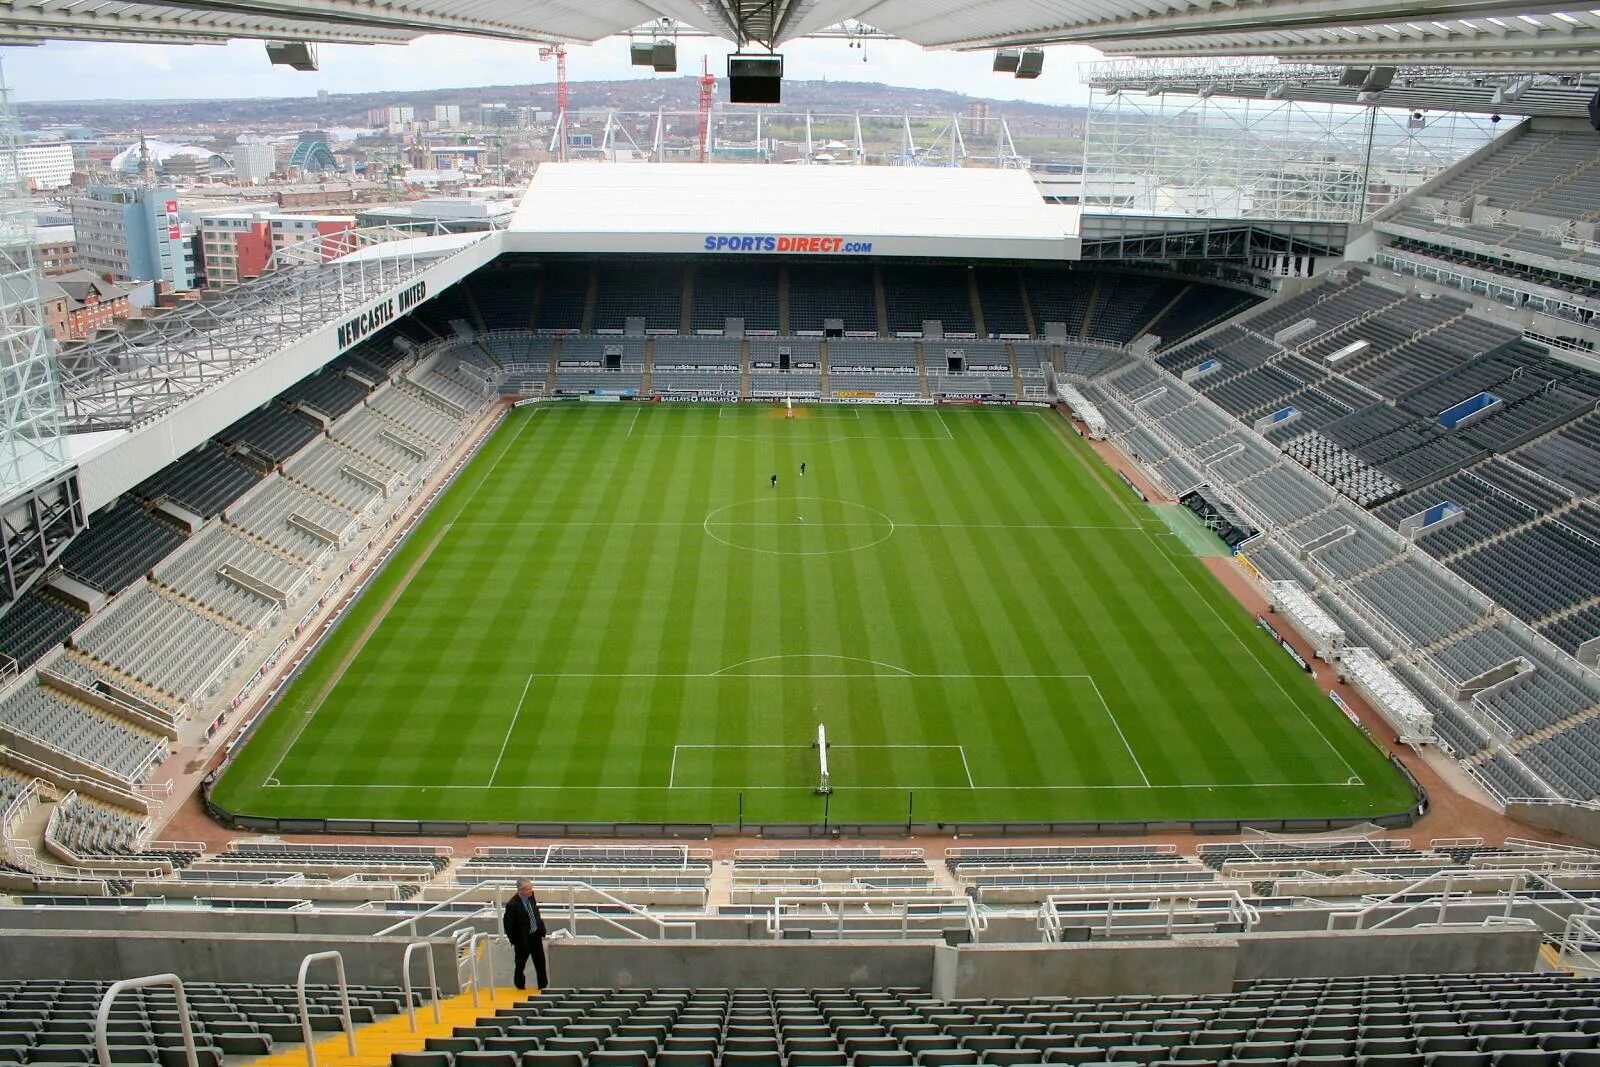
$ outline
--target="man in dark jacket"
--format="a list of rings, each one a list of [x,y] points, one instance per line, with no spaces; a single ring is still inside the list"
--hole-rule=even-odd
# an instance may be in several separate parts
[[[503,917],[503,929],[514,950],[514,984],[517,990],[526,989],[525,968],[530,956],[534,964],[538,989],[547,987],[547,969],[543,941],[547,932],[534,896],[532,882],[525,879],[518,882],[516,894],[507,902]]]

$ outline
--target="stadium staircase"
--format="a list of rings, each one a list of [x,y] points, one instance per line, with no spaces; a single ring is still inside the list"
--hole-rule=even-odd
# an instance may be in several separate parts
[[[925,356],[925,346],[919,342],[914,347],[918,378],[918,390],[919,396],[926,398],[930,396]]]
[[[406,1014],[386,1017],[372,1023],[357,1026],[354,1033],[356,1053],[352,1056],[346,1036],[342,1031],[325,1037],[314,1044],[315,1061],[321,1067],[388,1067],[393,1052],[422,1052],[429,1039],[450,1038],[457,1027],[473,1027],[481,1016],[494,1014],[495,1006],[490,989],[481,992],[478,1005],[470,992],[439,1000],[440,1021],[435,1024],[432,1009],[425,1004],[417,1008],[417,1031],[412,1033]],[[303,1067],[307,1060],[305,1047],[297,1042],[282,1051],[251,1059],[238,1059],[238,1067]]]
[[[652,385],[655,344],[654,340],[647,340],[644,346],[644,350],[641,376],[640,393],[646,397],[651,393]]]
[[[739,395],[743,400],[751,397],[751,385],[750,381],[751,367],[750,344],[747,339],[740,342],[740,372]],[[649,392],[647,378],[645,392]]]
[[[1098,299],[1098,294],[1102,280],[1100,275],[1096,274],[1093,278],[1084,308],[1084,317],[1078,332],[1078,338],[1082,340],[1093,339],[1091,331]]]
[[[1005,348],[1010,366],[1015,391],[1014,395],[1019,398],[1023,397],[1024,383],[1017,364],[1015,349],[1014,345],[1007,343]]]
[[[828,344],[824,342],[818,346],[819,393],[823,398],[831,395],[829,379],[829,363]]]

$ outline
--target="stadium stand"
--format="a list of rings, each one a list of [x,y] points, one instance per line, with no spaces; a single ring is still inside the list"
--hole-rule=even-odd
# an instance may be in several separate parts
[[[895,336],[922,335],[925,320],[940,321],[946,336],[973,337],[975,332],[968,270],[958,267],[917,266],[909,265],[881,268],[889,331]]]
[[[777,267],[701,265],[694,269],[694,307],[691,327],[695,333],[709,332],[722,333],[729,318],[742,319],[747,334],[775,334],[779,332],[779,272]]]
[[[26,669],[46,653],[60,645],[70,633],[83,623],[84,614],[36,587],[19,597],[5,615],[6,626],[0,633],[0,652],[14,660],[20,669]]]
[[[603,262],[597,268],[597,286],[593,315],[593,331],[601,333],[622,333],[628,317],[643,317],[645,331],[678,333],[682,319],[683,297],[686,281],[683,271],[676,266],[647,263]]]
[[[156,517],[137,501],[124,500],[91,516],[89,529],[71,543],[60,559],[66,573],[106,593],[114,593],[127,586],[183,541],[183,535],[176,526]]]
[[[198,449],[160,471],[131,491],[132,496],[152,503],[169,498],[204,518],[214,517],[260,481],[261,473],[249,465],[235,460],[222,448],[210,446]]]
[[[874,270],[863,267],[826,267],[799,265],[790,268],[790,294],[789,331],[802,336],[823,334],[829,319],[841,320],[845,334],[876,336],[879,332],[878,305]]]

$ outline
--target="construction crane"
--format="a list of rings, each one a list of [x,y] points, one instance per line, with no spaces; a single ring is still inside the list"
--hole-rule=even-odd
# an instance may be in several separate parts
[[[709,130],[710,114],[715,97],[716,79],[709,71],[709,57],[702,57],[702,74],[698,80],[699,90],[699,162],[704,163],[708,162],[709,144]]]
[[[568,87],[566,59],[567,55],[565,44],[556,43],[540,47],[539,56],[541,61],[547,61],[553,58],[556,63],[556,103],[555,128],[559,140],[557,158],[565,162],[568,137],[567,127]]]

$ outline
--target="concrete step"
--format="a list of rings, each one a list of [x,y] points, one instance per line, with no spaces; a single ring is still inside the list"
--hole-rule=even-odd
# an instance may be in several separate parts
[[[312,1044],[317,1067],[388,1067],[391,1052],[421,1050],[429,1037],[450,1036],[456,1026],[473,1026],[480,1017],[492,1015],[497,1007],[507,1007],[536,993],[486,989],[479,992],[477,1005],[470,992],[442,999],[439,1005],[440,1022],[435,1023],[432,1008],[425,1004],[417,1010],[417,1030],[412,1032],[409,1016],[403,1013],[357,1027],[354,1033],[356,1052],[351,1055],[346,1035],[342,1032],[326,1035]],[[300,1067],[308,1061],[305,1046],[295,1042],[267,1056],[240,1061],[239,1067]]]

